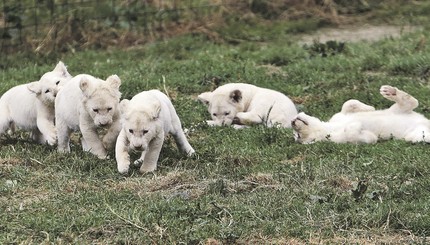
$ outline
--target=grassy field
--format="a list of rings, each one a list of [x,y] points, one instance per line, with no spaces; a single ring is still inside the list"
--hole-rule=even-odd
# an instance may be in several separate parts
[[[230,41],[216,42],[202,34],[191,34],[126,50],[90,51],[42,56],[18,54],[2,61],[0,94],[15,85],[36,80],[45,72],[51,70],[59,60],[64,61],[72,75],[86,73],[103,78],[117,73],[124,82],[121,86],[122,98],[129,98],[143,90],[160,89],[171,97],[197,155],[189,159],[178,151],[172,137],[166,140],[160,158],[157,171],[152,174],[141,175],[135,168],[128,177],[117,174],[113,151],[110,160],[102,160],[82,151],[79,142],[74,143],[70,154],[58,154],[54,147],[38,145],[28,139],[25,131],[13,136],[2,135],[0,141],[0,243],[5,244],[230,244],[372,243],[428,243],[430,238],[430,183],[429,146],[392,140],[371,145],[321,143],[301,145],[294,142],[291,129],[277,129],[258,126],[239,131],[228,127],[208,127],[204,122],[209,116],[205,107],[196,100],[198,94],[229,82],[244,82],[281,91],[292,98],[300,110],[325,120],[338,111],[345,100],[355,98],[379,108],[387,108],[391,103],[379,96],[379,86],[386,84],[396,86],[410,93],[420,101],[418,111],[430,118],[430,59],[428,14],[422,12],[416,24],[423,24],[422,29],[397,39],[388,38],[375,42],[346,43],[343,49],[336,45],[316,44],[304,47],[297,44],[299,37],[290,35],[291,23],[276,22],[271,28],[263,26],[251,31],[249,26],[241,26],[241,31],[224,30]]]

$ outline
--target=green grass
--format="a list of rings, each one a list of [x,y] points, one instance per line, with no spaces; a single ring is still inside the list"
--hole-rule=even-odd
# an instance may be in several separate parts
[[[0,137],[0,244],[69,244],[166,244],[175,243],[198,244],[216,240],[222,243],[363,243],[371,241],[378,243],[426,243],[430,234],[430,185],[429,146],[425,144],[412,144],[401,141],[387,141],[372,145],[321,143],[301,145],[294,142],[291,129],[277,129],[258,126],[239,131],[228,127],[208,127],[204,122],[209,116],[205,107],[196,100],[198,93],[214,89],[215,83],[244,82],[278,90],[290,96],[301,110],[325,120],[338,111],[345,99],[356,98],[381,109],[391,105],[378,93],[380,85],[389,84],[406,90],[421,102],[418,111],[430,117],[430,82],[428,72],[430,53],[428,44],[419,50],[415,48],[422,38],[430,39],[428,28],[397,39],[387,39],[372,43],[347,43],[343,51],[327,57],[315,55],[293,41],[284,42],[275,38],[253,40],[245,37],[239,44],[214,43],[202,35],[192,34],[127,50],[90,51],[62,54],[52,54],[48,57],[18,55],[1,61],[5,68],[0,74],[1,93],[15,85],[36,80],[45,72],[52,69],[59,60],[64,61],[72,75],[87,73],[103,78],[115,73],[122,79],[121,92],[126,99],[143,90],[158,89],[169,93],[185,128],[189,131],[189,141],[198,153],[190,159],[179,153],[171,137],[165,141],[156,173],[141,176],[136,168],[131,170],[130,177],[117,174],[113,153],[110,160],[99,160],[91,154],[82,152],[79,143],[72,144],[72,153],[65,155],[56,153],[55,148],[36,144],[27,139],[27,133]],[[367,188],[365,192],[353,195],[361,181]]]

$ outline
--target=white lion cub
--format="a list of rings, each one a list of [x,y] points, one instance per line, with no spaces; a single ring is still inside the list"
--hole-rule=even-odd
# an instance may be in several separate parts
[[[208,124],[218,126],[236,124],[248,125],[265,123],[268,126],[278,125],[284,127],[291,127],[291,121],[297,114],[297,110],[294,104],[288,97],[281,93],[273,90],[258,87],[250,84],[238,83],[230,83],[219,87],[212,92],[205,92],[199,95],[198,99],[202,102],[208,105],[208,110],[213,120],[207,121]]]
[[[59,93],[55,101],[56,113],[56,123],[58,135],[58,152],[70,152],[70,148],[69,144],[71,131],[81,130],[82,136],[82,146],[85,151],[89,151],[102,159],[107,157],[107,149],[112,148],[121,128],[120,121],[120,114],[118,108],[121,94],[119,90],[121,82],[120,78],[116,75],[109,76],[105,81],[86,74],[82,74],[75,77],[67,83]],[[100,140],[98,129],[105,132]]]
[[[336,114],[327,122],[322,122],[317,118],[301,113],[292,121],[292,126],[295,132],[295,140],[300,143],[310,143],[329,140],[338,143],[374,143],[381,139],[391,139],[389,138],[401,139],[412,142],[426,142],[430,143],[430,121],[422,115],[413,111],[418,105],[418,101],[413,97],[405,92],[393,87],[385,85],[381,87],[380,92],[386,99],[396,102],[390,108],[383,110],[375,110],[374,107],[367,105],[357,100],[350,100],[344,103],[341,112]]]
[[[128,173],[130,163],[129,150],[142,151],[141,157],[133,163],[136,165],[141,163],[140,172],[144,173],[156,170],[158,160],[165,136],[169,133],[171,133],[180,149],[189,155],[191,155],[195,152],[187,140],[185,135],[182,129],[180,120],[171,102],[167,96],[158,90],[151,90],[142,92],[136,95],[130,100],[125,99],[121,101],[120,106],[122,125],[122,129],[118,137],[116,144],[116,160],[119,173]]]
[[[53,70],[44,74],[39,81],[16,86],[7,91],[0,99],[0,135],[10,129],[13,133],[16,127],[31,131],[31,135],[34,140],[42,144],[47,143],[53,146],[56,142],[56,132],[54,124],[54,101],[57,94],[62,85],[63,85],[73,77],[68,72],[64,64],[60,61]]]

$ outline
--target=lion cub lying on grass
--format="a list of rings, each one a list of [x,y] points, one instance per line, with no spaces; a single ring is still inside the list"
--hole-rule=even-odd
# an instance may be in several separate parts
[[[219,87],[212,92],[205,92],[197,96],[199,100],[208,106],[208,110],[213,120],[207,121],[208,124],[216,126],[236,124],[248,125],[265,123],[267,127],[277,125],[284,127],[291,127],[291,121],[297,114],[297,110],[294,104],[288,97],[281,93],[273,90],[258,87],[250,84],[238,83],[230,83]]]
[[[44,74],[39,81],[16,86],[7,91],[0,99],[0,135],[10,129],[13,133],[15,130],[15,126],[22,129],[31,131],[31,137],[36,141],[43,144],[46,143],[53,146],[56,142],[56,130],[54,124],[54,101],[57,94],[62,85],[69,81],[72,77],[68,72],[64,64],[60,61],[53,70]]]
[[[413,111],[418,105],[418,101],[413,97],[405,92],[390,86],[382,86],[379,91],[386,99],[396,102],[390,108],[383,110],[377,110],[357,100],[348,100],[343,106],[341,112],[336,114],[327,122],[323,122],[316,118],[309,116],[304,113],[300,113],[292,122],[292,126],[295,132],[295,138],[297,142],[304,143],[310,143],[329,140],[338,143],[374,143],[381,139],[385,140],[390,138],[401,139],[412,142],[430,142],[430,121],[422,115]]]
[[[109,76],[105,81],[89,75],[82,74],[75,77],[69,81],[59,93],[55,101],[55,109],[56,123],[58,135],[58,152],[70,152],[69,140],[71,132],[80,130],[82,134],[82,144],[83,150],[88,151],[96,155],[101,159],[107,158],[107,149],[112,148],[121,128],[120,123],[120,116],[118,108],[121,94],[119,90],[121,82],[120,78],[116,75]],[[106,131],[101,134],[102,139],[99,138],[98,129]]]
[[[155,170],[164,139],[167,134],[171,133],[180,149],[189,155],[191,155],[195,152],[187,140],[185,135],[182,129],[180,120],[171,102],[167,96],[158,90],[151,90],[142,92],[136,95],[130,100],[125,99],[121,101],[120,106],[122,125],[122,129],[117,139],[116,146],[116,160],[119,173],[128,173],[130,163],[129,150],[142,151],[141,157],[133,163],[136,165],[141,163],[140,172],[150,172]]]

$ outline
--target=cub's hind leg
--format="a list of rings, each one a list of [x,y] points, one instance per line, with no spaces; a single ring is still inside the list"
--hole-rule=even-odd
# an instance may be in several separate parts
[[[46,143],[45,139],[43,135],[40,131],[40,130],[36,128],[31,131],[30,136],[34,141],[39,143],[40,144],[44,144]]]
[[[346,101],[343,105],[341,111],[341,113],[345,114],[352,113],[370,111],[375,111],[375,108],[360,101],[358,100],[353,99]]]
[[[263,119],[260,115],[253,111],[249,111],[247,112],[238,112],[236,115],[235,121],[239,124],[249,125],[253,125],[263,123]]]
[[[8,128],[7,132],[9,135],[13,135],[14,134],[16,130],[16,126],[14,122],[10,122],[9,126],[9,130]]]
[[[172,134],[179,149],[186,153],[189,156],[195,153],[195,151],[189,143],[183,130],[181,124],[179,117],[175,113],[172,117],[172,130],[170,133]]]
[[[405,92],[394,87],[387,85],[385,85],[380,88],[380,92],[383,97],[387,99],[396,102],[388,109],[391,111],[397,113],[408,113],[414,110],[419,104],[418,100],[416,99],[412,96]]]
[[[0,135],[4,134],[5,132],[9,131],[11,132],[7,132],[11,135],[15,130],[15,125],[13,121],[12,119],[11,121],[10,114],[8,108],[4,104],[0,102]]]
[[[430,143],[430,129],[425,125],[420,125],[422,126],[418,126],[413,130],[407,134],[406,135],[404,139],[407,141],[415,143],[419,142],[423,142]]]

